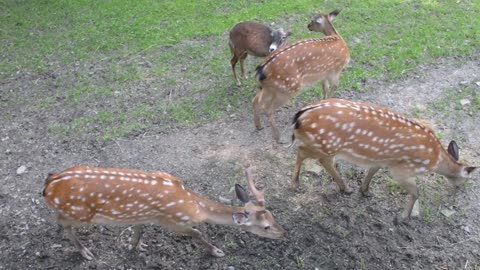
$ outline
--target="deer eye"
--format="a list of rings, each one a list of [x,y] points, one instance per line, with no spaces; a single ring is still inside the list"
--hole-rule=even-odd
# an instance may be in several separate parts
[[[270,229],[270,226],[268,225],[263,228],[266,230]]]

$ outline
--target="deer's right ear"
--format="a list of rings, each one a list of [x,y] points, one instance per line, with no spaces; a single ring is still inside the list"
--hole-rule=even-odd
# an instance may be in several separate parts
[[[250,200],[248,195],[246,191],[241,185],[237,184],[235,186],[235,190],[237,198],[242,202],[245,204],[249,202]]]
[[[449,145],[447,150],[451,157],[456,161],[458,161],[459,157],[459,151],[458,146],[455,141],[452,140]]]

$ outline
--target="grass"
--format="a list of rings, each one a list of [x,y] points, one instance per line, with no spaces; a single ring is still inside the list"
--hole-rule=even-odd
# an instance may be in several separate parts
[[[464,111],[470,114],[478,113],[480,110],[480,94],[478,91],[478,86],[475,85],[476,82],[469,82],[456,87],[445,90],[445,91],[440,100],[439,100],[432,106],[438,111],[445,114],[462,114]],[[462,105],[462,102],[469,102],[464,105]]]
[[[235,88],[230,68],[226,31],[239,21],[252,20],[276,24],[294,32],[292,40],[318,35],[305,30],[311,13],[318,10],[328,11],[338,8],[343,10],[334,23],[349,45],[352,61],[342,75],[339,91],[350,89],[364,92],[363,83],[368,79],[391,80],[408,76],[420,64],[433,63],[439,58],[450,57],[466,58],[477,55],[480,45],[480,5],[479,1],[399,1],[346,1],[320,3],[311,0],[258,2],[254,1],[134,1],[23,1],[3,0],[0,4],[2,51],[0,66],[0,79],[10,78],[19,72],[38,74],[52,73],[57,75],[58,90],[54,92],[37,90],[37,99],[24,102],[33,104],[34,113],[45,114],[61,108],[69,108],[60,123],[50,123],[50,130],[68,137],[80,134],[95,134],[106,140],[137,133],[141,130],[148,129],[160,121],[165,125],[186,125],[211,121],[237,113],[244,114],[250,113],[250,101],[256,88],[254,79],[244,80],[244,88]],[[311,101],[321,96],[321,89],[317,86],[309,91],[303,91],[297,102]],[[477,94],[471,92],[464,94],[472,96],[473,113],[478,112],[480,100]],[[248,57],[249,71],[261,60]]]

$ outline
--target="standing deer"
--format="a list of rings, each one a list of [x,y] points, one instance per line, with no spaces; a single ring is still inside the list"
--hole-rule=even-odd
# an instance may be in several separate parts
[[[253,100],[253,108],[254,122],[257,129],[262,129],[259,112],[262,111],[267,115],[269,123],[272,129],[272,134],[275,141],[279,142],[280,138],[280,134],[275,123],[274,114],[276,109],[283,105],[297,93],[302,88],[320,81],[322,82],[323,94],[324,99],[332,95],[338,84],[340,73],[350,60],[350,55],[347,45],[331,23],[332,20],[338,15],[340,11],[336,10],[328,14],[317,14],[308,26],[309,30],[324,33],[326,37],[314,39],[307,39],[299,41],[275,51],[267,57],[257,68],[256,77],[261,86],[261,90],[256,95]]]
[[[286,32],[281,28],[274,31],[269,27],[259,23],[246,21],[238,23],[230,30],[229,37],[229,45],[232,56],[231,63],[233,74],[238,86],[242,85],[236,74],[235,67],[237,62],[240,60],[241,71],[241,75],[243,78],[245,73],[244,66],[244,61],[248,54],[258,57],[264,57],[282,46],[286,44],[287,39],[291,32]]]
[[[453,185],[458,186],[464,183],[476,168],[464,165],[458,162],[459,155],[457,143],[451,141],[446,152],[430,127],[418,121],[411,119],[382,107],[339,99],[327,99],[309,105],[297,112],[293,120],[294,128],[293,139],[300,140],[293,176],[293,185],[299,187],[299,174],[303,160],[307,158],[317,159],[334,179],[342,192],[349,193],[353,192],[336,170],[334,164],[335,157],[368,168],[367,173],[361,184],[361,194],[367,195],[370,182],[374,174],[381,168],[389,168],[392,177],[400,186],[406,190],[410,198],[400,218],[395,221],[403,221],[411,215],[412,209],[418,197],[418,190],[414,176],[428,172],[434,172],[446,176]]]
[[[121,224],[134,224],[134,232],[131,245],[139,250],[143,250],[141,239],[143,229],[142,224],[151,223],[156,223],[172,231],[190,236],[209,251],[213,256],[220,257],[224,256],[223,251],[214,246],[202,237],[201,233],[191,226],[201,223],[206,223],[237,226],[242,229],[266,238],[279,239],[284,238],[286,233],[283,228],[275,223],[273,216],[265,207],[264,192],[256,189],[249,170],[245,171],[250,188],[256,199],[256,204],[250,201],[246,192],[239,184],[235,186],[237,196],[245,205],[241,207],[228,206],[207,199],[183,186],[179,180],[169,174],[161,172],[145,172],[131,169],[101,168],[81,166],[77,166],[58,173],[50,174],[47,178],[43,194],[47,204],[55,209],[58,215],[58,221],[64,228],[68,236],[86,260],[91,260],[94,256],[77,238],[74,233],[72,227],[84,224],[93,223],[106,225]]]

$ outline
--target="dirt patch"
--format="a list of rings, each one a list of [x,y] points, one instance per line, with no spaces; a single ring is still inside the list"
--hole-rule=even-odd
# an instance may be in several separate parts
[[[372,197],[364,198],[358,193],[362,170],[347,164],[341,164],[343,174],[355,191],[349,196],[340,194],[326,173],[313,167],[302,172],[302,188],[298,191],[291,190],[289,183],[293,168],[295,148],[273,145],[269,128],[255,132],[250,114],[235,115],[217,122],[185,128],[163,130],[158,127],[132,139],[119,139],[102,145],[91,139],[84,143],[57,140],[47,132],[45,123],[57,122],[62,112],[40,115],[29,112],[28,93],[11,91],[12,84],[19,91],[32,90],[32,94],[48,91],[54,79],[48,76],[39,78],[47,81],[42,88],[35,84],[36,76],[26,75],[0,85],[2,114],[0,156],[0,269],[305,269],[478,269],[480,262],[479,224],[480,186],[476,181],[469,182],[463,189],[455,190],[444,178],[431,175],[417,179],[421,189],[421,216],[410,220],[407,224],[395,226],[391,220],[404,206],[405,195],[389,183],[387,171],[377,174],[371,186]],[[110,167],[130,167],[149,171],[162,170],[181,178],[185,185],[210,198],[233,197],[231,189],[235,182],[244,182],[242,165],[250,162],[258,186],[267,188],[267,204],[277,221],[290,233],[286,241],[267,240],[227,227],[204,225],[198,227],[212,242],[226,253],[225,258],[214,258],[208,255],[190,239],[167,232],[154,225],[146,226],[145,242],[148,246],[146,253],[129,252],[126,244],[132,232],[125,227],[90,226],[78,229],[78,236],[97,257],[94,261],[84,261],[56,224],[53,213],[45,205],[40,195],[44,180],[49,172],[80,164]],[[480,115],[466,105],[458,109],[458,99],[440,109],[435,105],[449,93],[467,86],[480,88],[480,67],[478,58],[461,63],[444,62],[420,68],[407,79],[388,83],[373,81],[365,83],[366,93],[344,92],[338,97],[384,105],[405,114],[427,120],[441,135],[445,146],[451,138],[457,139],[461,148],[461,159],[478,164],[480,152]],[[282,141],[290,140],[290,118],[302,104],[294,103],[277,114],[278,124],[283,128]],[[440,213],[447,208],[454,214],[448,218]],[[16,169],[26,165],[26,173],[17,174]]]

